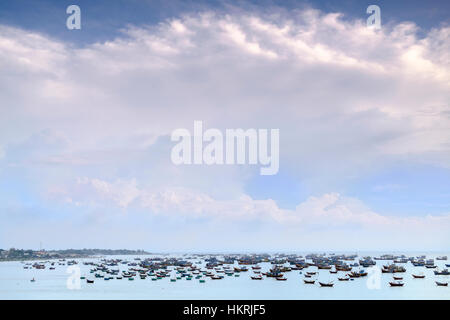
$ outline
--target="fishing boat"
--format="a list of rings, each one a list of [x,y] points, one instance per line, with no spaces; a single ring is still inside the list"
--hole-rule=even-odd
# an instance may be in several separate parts
[[[345,278],[340,278],[339,276],[338,280],[341,281],[347,281],[351,278],[343,277]]]
[[[37,281],[33,278],[29,281],[33,282]]]
[[[355,272],[350,272],[352,273],[346,274],[351,278],[356,278],[360,277],[359,273]]]
[[[400,287],[404,285],[404,283],[402,282],[389,282],[390,286],[395,287]]]
[[[269,272],[265,273],[262,274],[268,277],[281,277],[284,275],[279,271],[281,270],[275,269],[270,269],[272,270],[269,270]]]
[[[288,279],[282,276],[279,277],[276,277],[276,280],[281,281],[285,281]]]
[[[392,265],[384,265],[382,268],[382,273],[397,273],[406,272],[406,269],[402,266],[398,266],[394,264],[390,264]]]
[[[446,282],[441,282],[435,281],[438,287],[439,286],[448,286],[448,283]]]
[[[326,283],[320,282],[319,283],[321,287],[333,287],[334,283],[333,285],[333,282]]]
[[[450,271],[449,273],[448,269],[445,269],[441,271],[436,271],[435,269],[434,273],[436,275],[450,275]]]
[[[413,278],[420,279],[426,278],[425,277],[425,275],[424,274],[420,274],[418,275],[412,274]]]
[[[308,280],[304,279],[304,283],[307,284],[314,284],[315,282],[315,280]]]
[[[262,280],[263,279],[261,275],[256,275],[258,276],[251,276],[251,279],[254,280]]]
[[[86,279],[86,282],[90,284],[94,283],[94,280],[92,280]]]
[[[352,267],[345,265],[339,265],[341,266],[336,265],[335,267],[337,271],[351,271],[352,269]]]
[[[399,277],[393,276],[393,279],[399,281],[399,280],[403,280],[403,277]]]

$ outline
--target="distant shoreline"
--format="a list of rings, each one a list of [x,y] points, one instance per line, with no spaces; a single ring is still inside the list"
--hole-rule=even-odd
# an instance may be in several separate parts
[[[17,249],[11,248],[13,249],[6,250],[0,249],[0,261],[19,261],[42,260],[75,259],[84,258],[89,258],[101,256],[126,255],[149,255],[150,253],[143,250],[114,249],[77,249],[55,250],[31,250]]]

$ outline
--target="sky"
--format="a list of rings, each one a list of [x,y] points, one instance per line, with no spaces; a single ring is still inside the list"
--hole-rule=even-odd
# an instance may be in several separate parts
[[[0,248],[39,248],[41,242],[46,249],[81,248],[127,248],[154,251],[262,251],[449,250],[450,235],[450,3],[441,1],[60,1],[3,0],[0,9]],[[192,131],[195,120],[203,121],[204,129],[279,129],[279,172],[275,175],[261,176],[257,165],[175,165],[171,160],[171,132],[182,127]],[[75,3],[81,8],[81,30],[66,29],[66,7]],[[367,6],[377,4],[381,11],[381,30],[367,27]]]

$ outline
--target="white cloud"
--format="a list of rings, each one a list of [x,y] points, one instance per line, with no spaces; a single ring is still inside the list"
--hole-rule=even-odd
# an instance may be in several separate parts
[[[423,217],[403,216],[385,216],[372,211],[357,199],[345,197],[337,193],[331,193],[316,197],[310,197],[291,210],[280,208],[273,199],[261,200],[256,200],[245,194],[233,200],[218,200],[204,193],[182,188],[145,189],[136,187],[136,178],[128,181],[119,180],[112,183],[96,179],[83,178],[78,180],[78,184],[82,185],[83,194],[70,194],[80,203],[90,203],[98,200],[98,194],[103,200],[96,204],[106,207],[117,207],[131,209],[142,209],[149,215],[168,215],[177,218],[199,218],[216,219],[236,222],[258,220],[292,227],[296,226],[301,230],[307,230],[312,226],[328,229],[332,227],[350,227],[377,232],[400,232],[406,235],[413,232],[437,232],[444,235],[450,226],[450,214],[439,216],[428,215]]]
[[[201,119],[215,127],[279,127],[284,134],[286,163],[300,161],[309,166],[319,158],[331,158],[348,161],[354,153],[365,154],[368,163],[378,157],[412,155],[432,161],[448,165],[450,120],[448,116],[450,78],[447,37],[450,32],[448,26],[433,30],[423,39],[418,38],[416,25],[404,23],[379,32],[366,28],[363,21],[344,21],[338,13],[325,14],[311,9],[300,12],[267,16],[261,14],[239,13],[224,15],[207,12],[175,19],[150,27],[131,26],[117,39],[80,48],[31,32],[0,25],[0,64],[3,70],[0,83],[6,90],[1,93],[3,134],[0,138],[2,145],[17,142],[41,130],[49,128],[66,133],[75,151],[98,148],[107,140],[119,140],[144,133],[155,136],[169,134],[174,128],[190,126],[194,119]],[[292,152],[290,136],[301,143],[301,151]],[[321,150],[316,150],[317,145],[307,141],[321,139]],[[361,153],[362,145],[371,149]],[[350,169],[356,163],[348,163]]]

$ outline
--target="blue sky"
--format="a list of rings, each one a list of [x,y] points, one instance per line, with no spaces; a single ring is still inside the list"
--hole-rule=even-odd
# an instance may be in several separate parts
[[[450,218],[450,126],[449,3],[441,1],[44,1],[1,1],[0,7],[0,109],[3,115],[0,122],[0,217],[4,222],[0,227],[0,247],[36,247],[41,240],[50,248],[79,247],[127,247],[154,250],[235,250],[242,247],[249,250],[448,249]],[[193,120],[202,120],[207,128],[280,128],[280,170],[275,176],[260,176],[258,167],[250,165],[176,166],[170,161],[171,132],[179,127],[192,130]],[[65,8],[72,3],[81,7],[82,30],[67,30]],[[382,30],[368,30],[366,8],[372,3],[381,6]],[[390,248],[394,240],[399,247]]]
[[[366,16],[365,12],[367,7],[372,4],[379,5],[383,10],[383,20],[387,23],[393,23],[403,21],[413,21],[426,30],[448,21],[449,3],[439,0],[421,1],[417,0],[407,1],[398,0],[394,1],[361,1],[357,0],[327,1],[230,1],[200,1],[183,1],[129,0],[101,1],[83,0],[75,2],[71,1],[43,1],[23,0],[11,1],[7,0],[0,3],[0,20],[5,24],[47,33],[52,36],[80,44],[86,44],[98,41],[110,40],[119,35],[118,30],[129,24],[137,25],[156,24],[162,21],[188,13],[211,9],[219,11],[238,10],[258,10],[269,11],[274,7],[289,10],[313,7],[326,12],[343,12],[348,19],[361,19]],[[83,10],[83,27],[86,32],[72,32],[60,27],[65,25],[66,18],[65,9],[72,4],[78,4]]]

